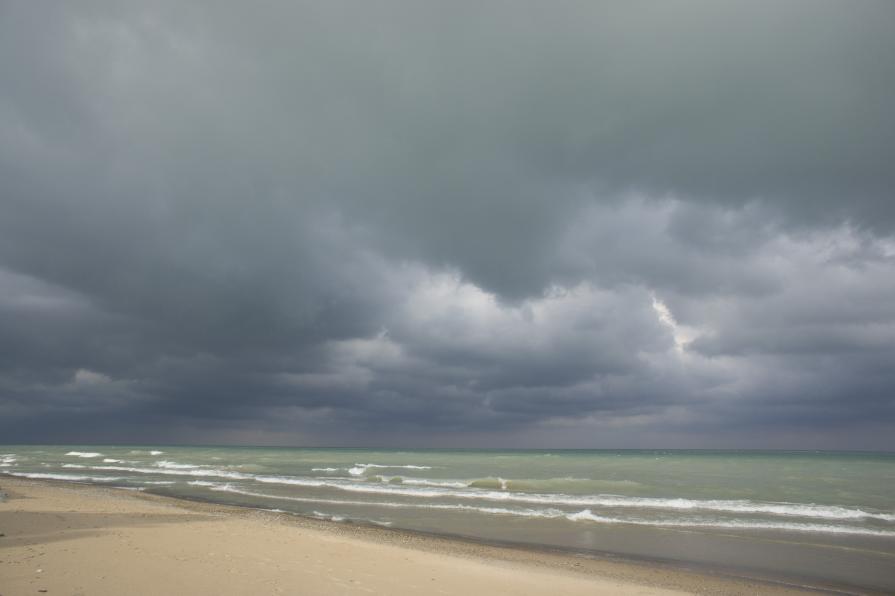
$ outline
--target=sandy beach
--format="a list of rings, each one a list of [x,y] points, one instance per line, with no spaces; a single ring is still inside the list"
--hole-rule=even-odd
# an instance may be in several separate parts
[[[133,491],[3,477],[0,486],[7,496],[0,508],[0,594],[194,594],[569,594],[708,594],[804,593],[797,589],[644,564],[603,560],[472,543],[389,530],[314,520],[270,512],[176,500]]]

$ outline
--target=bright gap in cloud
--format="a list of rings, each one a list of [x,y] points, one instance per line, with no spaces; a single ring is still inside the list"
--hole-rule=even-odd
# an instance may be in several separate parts
[[[660,322],[671,330],[674,339],[676,351],[683,353],[687,345],[693,338],[692,332],[683,326],[678,324],[667,305],[654,294],[652,296],[652,306]]]

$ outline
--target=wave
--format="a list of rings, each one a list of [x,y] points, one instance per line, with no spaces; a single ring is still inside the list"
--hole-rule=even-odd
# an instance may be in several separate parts
[[[346,520],[345,516],[333,515],[328,514],[317,511],[312,511],[313,516],[319,519],[323,519],[336,522],[341,522]]]
[[[312,468],[311,471],[316,472],[321,472],[332,473],[337,472],[341,469],[339,468],[325,467],[327,468]]]
[[[356,466],[368,468],[380,468],[403,469],[409,469],[426,470],[433,468],[430,466],[406,464],[408,465],[392,464],[355,464]]]
[[[309,487],[330,487],[334,484],[324,480],[320,480],[294,477],[270,476],[264,476],[258,475],[251,478],[260,483],[289,485]]]
[[[559,493],[522,493],[471,487],[464,490],[447,481],[402,478],[400,482],[381,484],[301,477],[259,475],[215,469],[165,469],[121,466],[88,466],[87,469],[102,471],[123,471],[136,473],[225,478],[233,480],[255,481],[260,483],[335,489],[350,492],[394,495],[415,498],[437,498],[468,499],[553,506],[594,507],[621,509],[644,509],[686,511],[710,511],[727,513],[754,514],[839,520],[854,520],[871,519],[895,523],[895,514],[886,512],[870,512],[860,509],[833,505],[757,502],[745,500],[705,500],[678,498],[634,497],[611,495],[570,495]]]
[[[555,519],[563,518],[572,522],[588,522],[608,524],[622,524],[661,527],[734,529],[743,530],[775,530],[822,533],[895,537],[895,531],[880,530],[850,526],[837,526],[821,524],[776,522],[715,520],[695,519],[647,520],[635,518],[600,516],[587,509],[574,513],[569,513],[555,508],[537,509],[486,507],[457,504],[379,502],[272,495],[241,489],[228,484],[198,481],[189,483],[208,487],[215,491],[228,492],[261,498],[311,503],[351,506],[362,506],[465,511],[493,515],[506,515],[532,518]]]
[[[116,459],[110,458],[105,458],[101,461],[103,461],[103,463],[123,463],[123,460]]]
[[[593,489],[624,488],[639,487],[643,484],[629,480],[601,480],[573,477],[564,477],[531,479],[507,479],[500,477],[489,476],[465,481],[463,488],[474,488],[507,491],[530,492],[552,492],[574,487],[578,491],[589,488]]]
[[[219,492],[227,492],[261,498],[299,502],[351,506],[367,506],[393,508],[398,509],[402,508],[467,511],[471,511],[492,514],[500,514],[519,515],[527,517],[562,517],[565,513],[557,509],[543,510],[521,509],[512,509],[455,504],[397,502],[382,502],[355,500],[335,499],[319,497],[301,497],[286,495],[274,495],[257,492],[236,487],[228,483],[219,483],[204,481],[191,481],[191,485],[206,487]]]
[[[4,472],[8,475],[33,479],[42,479],[61,480],[81,482],[111,482],[123,480],[121,477],[103,477],[82,475],[70,474],[63,474],[28,472]]]
[[[750,530],[777,530],[822,533],[860,535],[887,537],[895,537],[895,531],[880,530],[850,526],[838,526],[822,524],[775,522],[769,522],[738,520],[727,521],[723,520],[647,520],[616,518],[596,515],[588,509],[565,517],[571,521],[591,521],[599,523],[645,525],[650,526],[692,528],[696,527]]]
[[[585,490],[604,491],[608,489],[626,489],[643,486],[640,482],[628,480],[590,479],[567,476],[565,477],[509,479],[503,480],[503,490],[527,492],[559,492],[571,488],[579,492]]]
[[[212,468],[208,469],[148,468],[125,466],[90,466],[89,469],[100,471],[122,471],[143,474],[223,478],[235,480],[255,481],[263,483],[315,487],[332,486],[332,483],[308,478],[258,475]]]
[[[744,500],[700,500],[679,498],[630,497],[611,495],[581,495],[517,493],[488,490],[452,490],[440,486],[408,487],[391,484],[385,485],[353,483],[342,483],[323,480],[307,481],[292,478],[272,477],[256,477],[260,482],[292,484],[308,486],[323,486],[351,492],[398,495],[411,497],[434,498],[458,498],[534,504],[618,508],[640,508],[666,510],[703,510],[732,513],[761,514],[841,520],[873,519],[891,522],[895,522],[895,514],[872,512],[832,505],[789,503],[762,503]]]
[[[65,454],[67,456],[74,456],[84,458],[93,458],[101,456],[103,454],[96,452],[86,452],[74,451],[70,451]]]
[[[508,487],[507,480],[500,477],[487,477],[489,478],[477,479],[472,481],[467,484],[468,487],[473,488],[507,490]]]
[[[444,490],[437,487],[419,488],[369,485],[339,485],[332,483],[334,488],[349,491],[431,498],[461,498],[523,503],[573,506],[595,506],[611,508],[640,508],[664,510],[703,510],[732,513],[773,515],[841,520],[873,519],[895,523],[895,514],[868,511],[832,505],[789,503],[761,503],[744,500],[701,500],[674,498],[629,497],[610,495],[585,495],[579,496],[558,494],[517,493],[486,490]]]
[[[191,476],[200,476],[228,478],[238,480],[255,480],[257,477],[251,474],[213,469],[188,469],[190,470],[159,468],[142,468],[126,466],[88,466],[89,469],[100,471],[122,471],[143,474],[166,475]]]
[[[164,475],[172,475],[202,477],[214,477],[238,480],[256,481],[261,483],[313,487],[333,486],[333,483],[327,481],[301,477],[272,476],[258,475],[215,469],[191,469],[187,470],[175,469],[154,469],[112,466],[104,466],[91,468],[98,470],[111,470],[128,471],[138,473]]]
[[[464,481],[442,480],[437,480],[425,479],[401,476],[390,476],[378,475],[369,479],[390,484],[400,484],[414,486],[441,487],[452,488],[464,488],[468,486]]]
[[[197,469],[201,466],[190,464],[182,464],[170,461],[164,460],[160,460],[155,463],[155,466],[166,469]]]
[[[348,521],[373,524],[384,527],[391,527],[394,522],[374,519],[352,518],[346,516],[326,513],[314,510],[310,513],[314,518],[327,521],[340,522]],[[281,510],[270,510],[282,513],[287,513]]]
[[[403,465],[397,464],[393,465],[389,464],[357,464],[356,462],[355,466],[348,469],[349,474],[353,476],[360,476],[366,473],[367,470],[372,468],[379,469],[406,469],[425,470],[432,469],[431,466],[411,465],[413,464]]]

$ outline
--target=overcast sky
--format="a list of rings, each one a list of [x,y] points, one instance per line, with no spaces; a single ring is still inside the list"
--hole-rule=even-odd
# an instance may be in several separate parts
[[[146,442],[406,446],[895,448],[895,2],[863,0],[363,2],[14,1],[0,0],[0,442]]]

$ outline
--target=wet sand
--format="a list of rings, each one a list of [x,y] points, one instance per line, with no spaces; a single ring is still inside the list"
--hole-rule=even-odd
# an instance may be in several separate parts
[[[659,594],[804,594],[800,589],[643,563],[615,561],[466,542],[399,531],[316,520],[270,512],[178,500],[128,490],[1,477],[0,489],[9,495],[0,505],[0,595],[7,596],[26,594],[223,594],[494,594],[606,595]]]

